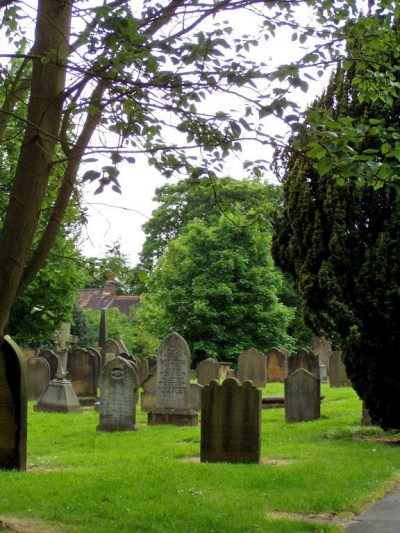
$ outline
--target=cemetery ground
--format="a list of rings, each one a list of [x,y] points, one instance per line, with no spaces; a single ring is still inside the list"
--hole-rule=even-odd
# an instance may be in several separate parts
[[[262,532],[273,533],[341,532],[354,515],[392,488],[400,479],[400,433],[385,432],[374,426],[360,426],[361,403],[351,388],[332,389],[322,384],[323,401],[320,420],[293,424],[285,423],[283,408],[262,410],[262,464],[200,463],[200,426],[147,426],[147,414],[137,409],[138,432],[96,432],[99,416],[92,407],[85,407],[82,413],[57,414],[32,411],[34,402],[30,402],[28,416],[28,466],[26,472],[0,472],[0,531],[55,533],[157,532],[190,533]],[[268,384],[262,395],[283,394],[283,384]]]

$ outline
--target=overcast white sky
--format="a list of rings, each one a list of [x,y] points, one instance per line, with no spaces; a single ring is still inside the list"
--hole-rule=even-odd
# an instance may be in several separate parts
[[[108,247],[116,242],[120,242],[122,251],[129,259],[133,267],[136,263],[144,241],[144,236],[141,226],[151,215],[152,211],[156,206],[152,199],[156,188],[167,182],[154,168],[148,167],[144,159],[137,158],[136,165],[121,165],[120,169],[121,173],[118,179],[122,188],[122,196],[110,190],[94,197],[93,193],[97,186],[94,184],[88,187],[85,197],[88,210],[89,223],[84,234],[85,238],[82,244],[82,250],[85,255],[103,257]],[[265,61],[266,57],[272,57],[275,62],[281,64],[292,61],[305,54],[304,48],[300,51],[298,41],[291,42],[291,33],[281,32],[274,41],[269,41],[261,44],[255,52]],[[309,94],[297,93],[304,106],[311,102],[315,96],[321,92],[328,79],[328,73],[325,77],[318,80],[310,90]],[[243,144],[242,161],[264,158],[266,153],[260,154],[260,146],[249,143]],[[224,175],[229,175],[237,179],[244,177],[241,164],[232,158],[227,162]],[[276,130],[283,125],[271,122],[271,130]],[[301,15],[305,17],[307,8],[302,7]]]

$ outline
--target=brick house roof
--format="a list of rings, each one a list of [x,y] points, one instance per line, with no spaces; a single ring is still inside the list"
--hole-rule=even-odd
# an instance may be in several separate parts
[[[140,301],[140,296],[118,296],[116,292],[116,284],[113,279],[109,279],[105,284],[104,288],[86,289],[80,289],[76,303],[79,309],[84,310],[99,310],[113,308],[117,308],[122,313],[128,315],[131,307],[139,305]]]

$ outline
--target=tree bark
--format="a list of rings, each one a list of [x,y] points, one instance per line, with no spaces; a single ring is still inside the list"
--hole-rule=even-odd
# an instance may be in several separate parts
[[[61,0],[39,0],[35,38],[35,54],[43,60],[35,60],[32,69],[31,93],[28,106],[27,126],[21,149],[8,208],[0,238],[0,337],[3,336],[11,305],[14,301],[21,278],[31,247],[39,219],[41,207],[46,191],[51,168],[51,164],[62,115],[63,94],[65,87],[65,67],[61,64],[68,56],[68,46],[70,31],[72,3]]]

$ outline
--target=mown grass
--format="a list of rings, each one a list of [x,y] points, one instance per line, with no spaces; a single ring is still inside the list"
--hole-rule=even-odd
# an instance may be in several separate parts
[[[198,462],[200,443],[200,427],[146,426],[146,414],[138,410],[139,432],[97,433],[98,414],[91,408],[85,408],[82,414],[59,414],[35,413],[30,403],[28,421],[28,472],[0,472],[0,515],[37,519],[57,526],[55,531],[88,533],[129,532],[224,533],[228,532],[307,533],[334,533],[344,530],[339,524],[311,522],[308,515],[334,515],[344,518],[349,517],[380,496],[400,477],[399,447],[387,445],[386,439],[400,439],[400,434],[387,434],[377,427],[360,427],[361,404],[352,389],[333,389],[323,386],[325,396],[319,421],[296,424],[285,424],[283,408],[262,411],[262,465],[207,464]],[[282,384],[270,384],[264,394],[282,394]]]

